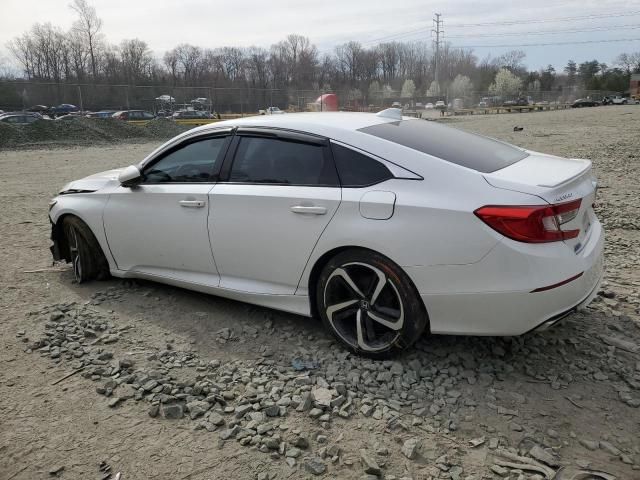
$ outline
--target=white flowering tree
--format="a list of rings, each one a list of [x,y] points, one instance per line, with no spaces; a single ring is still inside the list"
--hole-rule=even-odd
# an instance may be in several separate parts
[[[502,96],[514,96],[518,94],[522,87],[522,80],[507,69],[503,68],[497,72],[493,83],[489,87],[489,92],[491,95]]]

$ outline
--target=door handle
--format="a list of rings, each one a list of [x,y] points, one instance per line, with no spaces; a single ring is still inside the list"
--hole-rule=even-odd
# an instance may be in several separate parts
[[[197,200],[183,200],[179,201],[180,206],[187,208],[201,208],[205,206],[205,201]]]
[[[307,214],[322,215],[326,214],[327,210],[325,207],[319,206],[308,206],[299,205],[290,207],[293,213],[303,214]]]

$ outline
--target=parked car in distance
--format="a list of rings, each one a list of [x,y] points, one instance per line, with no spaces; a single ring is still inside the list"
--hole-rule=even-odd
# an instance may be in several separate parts
[[[430,102],[425,104],[425,109],[432,109],[434,108],[434,104]]]
[[[518,99],[512,100],[508,100],[504,102],[503,101],[503,106],[507,107],[512,106],[528,106],[529,102],[527,98],[523,97],[519,97]]]
[[[596,183],[589,160],[568,159],[535,152],[440,124],[402,116],[395,108],[377,114],[326,112],[235,119],[194,128],[172,139],[135,165],[94,175],[66,184],[50,205],[54,259],[70,261],[77,282],[108,276],[148,279],[307,316],[317,315],[338,341],[353,352],[379,358],[395,354],[413,344],[425,330],[433,334],[518,335],[549,326],[596,297],[603,272],[603,229],[593,209]]]
[[[56,121],[66,121],[73,120],[75,119],[84,117],[81,112],[75,112],[73,113],[68,113],[70,114],[56,116],[54,119]]]
[[[100,111],[87,113],[85,116],[88,118],[97,118],[101,119],[112,118],[113,114],[117,112],[113,110],[102,110]]]
[[[47,113],[50,109],[50,107],[43,105],[35,105],[26,109],[25,111],[30,112],[35,112],[43,114],[43,113]]]
[[[67,114],[77,112],[80,110],[77,106],[70,104],[61,104],[50,108],[47,113],[55,116]]]
[[[447,107],[447,106],[444,101],[440,100],[438,101],[436,101],[435,106],[436,109],[446,109]]]
[[[423,103],[419,102],[416,102],[414,108],[417,110],[421,110],[425,108]]]
[[[0,115],[0,122],[8,123],[15,125],[25,125],[33,123],[44,118],[40,115],[35,113],[25,112],[15,112],[13,113],[7,113]]]
[[[205,111],[195,110],[185,110],[176,112],[172,115],[172,119],[209,119],[213,117],[209,112]]]
[[[155,118],[153,114],[149,112],[142,110],[123,110],[125,111],[120,111],[113,113],[112,117],[121,120],[150,120]]]
[[[624,97],[620,95],[613,95],[609,96],[605,96],[602,101],[602,105],[625,105],[629,103],[629,99],[628,97]]]
[[[259,114],[262,115],[273,115],[284,114],[285,112],[279,109],[279,107],[272,106],[263,110],[259,110]]]
[[[481,101],[478,103],[478,107],[481,108],[487,108],[489,106],[487,102],[485,101]]]
[[[572,105],[572,108],[593,107],[597,106],[600,104],[599,103],[591,99],[582,98],[574,101]]]

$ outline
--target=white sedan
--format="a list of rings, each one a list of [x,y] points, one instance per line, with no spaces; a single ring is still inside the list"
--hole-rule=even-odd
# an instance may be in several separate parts
[[[551,325],[595,297],[603,271],[603,230],[592,208],[597,186],[588,160],[561,158],[531,151],[433,122],[403,117],[399,110],[391,109],[378,113],[309,113],[236,119],[192,129],[167,142],[135,166],[100,173],[67,184],[50,205],[54,259],[71,261],[77,282],[110,276],[147,279],[308,316],[319,316],[336,338],[353,352],[381,358],[407,348],[425,331],[435,334],[515,335]]]

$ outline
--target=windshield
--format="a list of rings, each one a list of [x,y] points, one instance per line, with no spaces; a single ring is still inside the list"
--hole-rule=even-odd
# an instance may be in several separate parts
[[[363,128],[359,131],[390,141],[447,161],[459,165],[484,173],[488,173],[499,170],[519,161],[528,156],[525,151],[505,143],[489,138],[432,122],[413,120],[379,124]]]

